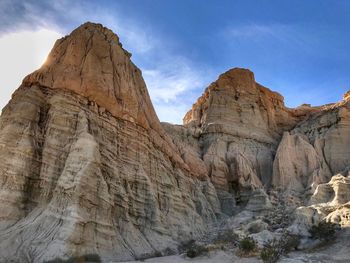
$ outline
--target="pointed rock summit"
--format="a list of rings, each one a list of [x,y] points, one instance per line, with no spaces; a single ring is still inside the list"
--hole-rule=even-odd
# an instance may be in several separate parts
[[[129,120],[137,123],[145,128],[154,127],[159,128],[158,120],[149,97],[145,83],[140,70],[130,60],[131,54],[124,50],[117,35],[113,33],[110,29],[106,28],[99,24],[87,22],[76,29],[69,35],[60,39],[56,42],[45,63],[40,69],[29,75],[23,81],[23,85],[27,87],[37,85],[54,89],[69,90],[83,96],[109,111],[113,116]]]
[[[187,145],[176,146],[163,129],[155,113],[140,71],[130,60],[130,54],[122,48],[118,38],[112,31],[98,24],[86,23],[75,30],[69,35],[57,41],[43,66],[25,78],[22,84],[3,111],[0,121],[0,215],[0,262],[44,262],[58,257],[63,259],[86,254],[99,254],[104,261],[122,261],[148,257],[169,251],[176,251],[180,243],[200,236],[211,223],[215,222],[220,213],[220,205],[214,188],[209,179],[203,161]]]

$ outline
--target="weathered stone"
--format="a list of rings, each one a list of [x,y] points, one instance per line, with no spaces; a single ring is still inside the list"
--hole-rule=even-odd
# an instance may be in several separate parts
[[[87,23],[77,29],[70,35],[57,41],[44,66],[26,78],[4,110],[0,120],[0,233],[2,237],[0,244],[0,261],[5,262],[11,259],[15,262],[30,258],[32,262],[41,262],[58,257],[65,258],[75,255],[97,253],[105,260],[121,261],[149,255],[171,248],[176,251],[178,242],[194,238],[205,232],[208,224],[212,224],[220,213],[220,205],[214,188],[208,178],[205,165],[195,152],[181,144],[175,144],[161,126],[155,113],[140,71],[130,62],[130,55],[122,49],[117,36],[100,25]]]

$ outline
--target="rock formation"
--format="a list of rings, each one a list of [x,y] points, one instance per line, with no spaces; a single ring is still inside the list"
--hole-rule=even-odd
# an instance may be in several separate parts
[[[278,148],[274,162],[273,179],[275,186],[280,186],[291,189],[298,192],[302,192],[310,188],[314,190],[319,183],[325,183],[329,181],[332,176],[343,171],[349,166],[350,154],[350,102],[345,94],[343,101],[338,103],[324,106],[321,111],[311,114],[308,118],[297,124],[295,128],[285,134]]]
[[[296,212],[296,217],[292,226],[290,226],[290,230],[296,234],[306,236],[310,235],[308,231],[312,225],[316,224],[323,220],[339,224],[342,227],[348,228],[350,225],[350,178],[341,174],[333,176],[329,182],[323,184],[319,184],[310,199],[310,206],[299,207]]]
[[[129,53],[122,49],[117,36],[99,24],[86,23],[67,36],[57,41],[46,62],[40,69],[26,77],[3,112],[0,122],[0,212],[0,261],[23,261],[28,258],[35,262],[41,262],[58,257],[66,258],[72,255],[97,253],[105,260],[124,260],[142,257],[167,250],[176,251],[177,243],[197,236],[204,232],[208,223],[215,222],[220,208],[215,190],[209,180],[201,160],[183,145],[179,147],[173,143],[160,124],[153,107],[139,69],[131,62]],[[190,153],[182,157],[183,152]]]
[[[219,76],[218,80],[208,87],[184,118],[184,126],[192,130],[197,131],[201,149],[201,154],[208,170],[211,181],[218,190],[218,196],[222,202],[228,198],[228,193],[234,193],[238,202],[245,203],[251,193],[245,190],[265,187],[269,188],[272,182],[273,166],[274,157],[283,132],[291,129],[299,122],[314,112],[318,112],[320,108],[315,108],[305,105],[294,109],[290,109],[284,106],[283,97],[279,94],[270,90],[255,82],[253,73],[247,69],[234,68]],[[233,211],[225,211],[231,215]]]
[[[97,253],[105,261],[129,260],[176,252],[180,243],[216,231],[221,224],[245,235],[250,234],[262,244],[266,236],[273,238],[277,227],[288,225],[292,231],[306,235],[309,225],[324,219],[349,225],[350,115],[350,94],[346,93],[341,102],[318,107],[305,104],[293,109],[285,106],[281,95],[266,88],[256,82],[251,71],[239,68],[228,70],[209,86],[185,116],[183,125],[160,123],[152,105],[141,71],[130,60],[131,54],[124,50],[118,38],[113,32],[99,24],[86,23],[56,42],[45,64],[39,69],[25,78],[4,110],[0,119],[0,258],[0,262],[44,262],[56,257],[65,258],[78,255]],[[281,189],[292,205],[303,204],[297,209],[293,226],[279,218],[271,219],[272,214],[287,211],[276,198]]]

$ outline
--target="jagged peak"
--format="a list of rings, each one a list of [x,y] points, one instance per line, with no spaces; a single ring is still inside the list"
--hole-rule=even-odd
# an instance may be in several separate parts
[[[84,97],[109,111],[112,115],[135,122],[146,128],[153,126],[160,126],[159,121],[156,115],[140,70],[134,65],[130,59],[130,53],[123,49],[118,36],[111,30],[100,24],[88,22],[78,27],[68,35],[61,39],[57,40],[47,59],[46,63],[39,69],[26,77],[23,81],[22,86],[25,87],[36,85],[53,89],[62,89],[72,91]]]

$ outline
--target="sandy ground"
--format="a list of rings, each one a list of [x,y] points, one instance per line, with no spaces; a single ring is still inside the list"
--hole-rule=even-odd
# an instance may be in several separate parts
[[[192,259],[180,255],[164,257],[154,258],[143,261],[143,262],[152,263],[207,263],[258,263],[262,262],[255,258],[240,258],[236,256],[229,252],[219,251],[215,252],[211,252],[209,256],[205,256]],[[140,261],[129,261],[126,263],[140,263]]]
[[[350,263],[350,229],[347,229],[342,232],[332,244],[309,251],[301,251],[291,252],[288,256],[283,258],[278,261],[280,263]],[[165,257],[153,258],[141,262],[154,263],[261,263],[262,261],[256,258],[242,258],[235,256],[232,252],[218,250],[220,251],[212,252],[208,256],[204,256],[192,259],[187,258],[183,255],[178,255]],[[140,261],[128,261],[127,263],[140,263]]]
[[[341,232],[331,245],[324,246],[309,252],[301,251],[292,252],[288,256],[278,262],[285,263],[350,263],[350,229],[346,229]]]

